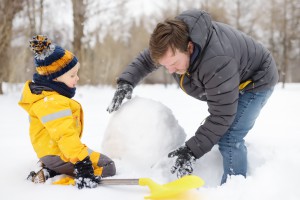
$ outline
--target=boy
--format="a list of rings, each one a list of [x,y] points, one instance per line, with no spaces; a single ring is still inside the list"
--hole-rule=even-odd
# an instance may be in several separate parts
[[[101,177],[112,176],[116,174],[115,164],[111,159],[104,155],[93,151],[80,141],[83,129],[83,113],[81,105],[76,101],[71,98],[75,95],[77,81],[79,80],[78,73],[80,65],[76,57],[71,52],[51,43],[46,36],[36,35],[30,42],[30,46],[35,55],[35,65],[37,73],[33,74],[33,81],[27,81],[24,87],[19,105],[28,112],[30,120],[30,137],[32,145],[42,165],[42,169],[36,173],[32,171],[28,178],[35,182],[44,182],[48,179],[58,174],[66,174],[75,177],[75,186],[80,189],[84,187],[89,188],[93,188],[97,186]]]

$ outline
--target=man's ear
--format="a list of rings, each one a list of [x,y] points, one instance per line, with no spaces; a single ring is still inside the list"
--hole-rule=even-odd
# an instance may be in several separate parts
[[[192,54],[193,52],[194,46],[193,42],[189,41],[188,43],[187,50],[189,54]]]

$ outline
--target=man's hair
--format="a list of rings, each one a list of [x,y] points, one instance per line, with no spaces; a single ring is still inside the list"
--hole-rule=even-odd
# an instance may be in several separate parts
[[[186,24],[182,21],[177,19],[168,19],[161,23],[158,23],[156,27],[151,35],[149,43],[150,56],[155,63],[158,63],[158,59],[159,59],[164,56],[168,49],[170,47],[173,53],[175,54],[176,50],[177,49],[182,52],[187,52],[187,48],[189,40],[188,28]]]

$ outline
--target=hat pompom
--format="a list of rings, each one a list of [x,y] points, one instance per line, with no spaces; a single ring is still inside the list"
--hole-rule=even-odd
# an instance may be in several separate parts
[[[43,35],[38,35],[31,38],[33,39],[29,41],[30,45],[30,47],[35,54],[37,55],[41,54],[46,50],[48,50],[51,43],[51,40],[48,40],[48,37]]]

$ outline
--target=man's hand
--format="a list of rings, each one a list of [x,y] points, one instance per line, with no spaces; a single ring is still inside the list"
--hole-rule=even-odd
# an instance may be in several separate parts
[[[122,103],[122,102],[126,96],[127,99],[131,99],[132,92],[133,90],[133,86],[130,84],[126,82],[122,81],[120,81],[117,86],[117,89],[115,93],[111,103],[107,109],[108,112],[110,113],[114,111],[118,110]]]
[[[177,173],[177,177],[180,178],[186,175],[188,175],[192,174],[193,170],[192,163],[193,165],[196,159],[191,151],[186,145],[183,146],[173,151],[168,154],[168,157],[171,158],[176,156],[177,157],[174,165],[171,169],[171,173],[174,174],[176,171]]]

